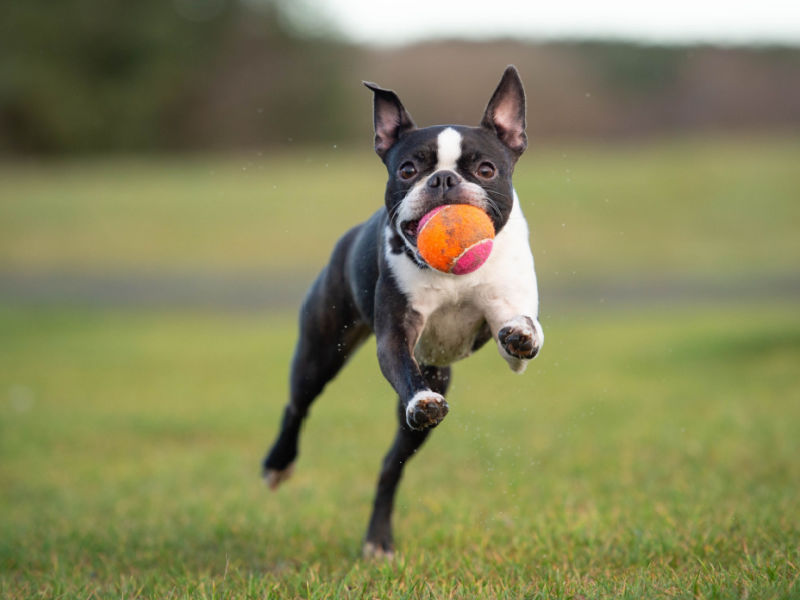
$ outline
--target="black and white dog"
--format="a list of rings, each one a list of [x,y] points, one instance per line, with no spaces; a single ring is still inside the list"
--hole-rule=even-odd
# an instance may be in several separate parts
[[[516,68],[507,67],[478,127],[447,125],[418,129],[394,92],[364,83],[374,94],[375,149],[388,170],[384,208],[345,234],[335,246],[330,261],[310,288],[301,310],[300,333],[291,368],[290,399],[285,408],[280,432],[263,463],[265,480],[273,490],[290,475],[297,455],[299,431],[311,404],[357,348],[373,332],[376,338],[380,369],[399,396],[399,426],[393,444],[383,462],[363,550],[366,556],[391,556],[393,549],[391,518],[396,488],[405,464],[449,411],[444,397],[451,377],[450,364],[469,355],[493,338],[512,371],[522,372],[543,346],[543,332],[538,320],[538,291],[528,231],[511,179],[515,164],[526,147],[524,91]],[[444,204],[470,204],[488,213],[496,230],[492,252],[480,269],[465,275],[453,275],[429,268],[418,253],[416,241],[419,220],[433,209]]]

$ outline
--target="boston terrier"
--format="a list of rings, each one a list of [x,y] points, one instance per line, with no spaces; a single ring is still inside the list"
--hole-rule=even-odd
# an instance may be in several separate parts
[[[311,404],[365,339],[375,334],[380,370],[399,396],[397,434],[383,461],[363,549],[365,556],[392,557],[394,550],[391,520],[396,489],[405,464],[449,411],[445,397],[451,377],[451,364],[479,349],[492,338],[511,369],[519,374],[541,349],[544,337],[538,318],[538,290],[528,230],[512,180],[513,168],[526,147],[524,90],[517,70],[509,65],[492,96],[478,127],[447,125],[417,128],[395,92],[364,82],[374,95],[375,150],[389,172],[384,206],[367,221],[349,230],[336,244],[329,262],[314,282],[302,304],[299,337],[291,366],[290,393],[278,436],[263,462],[263,475],[272,490],[290,476],[298,453],[298,435]],[[492,219],[496,234],[490,255],[484,264],[470,274],[456,275],[431,269],[420,255],[416,243],[421,218],[437,207],[450,204],[467,204],[480,208]]]

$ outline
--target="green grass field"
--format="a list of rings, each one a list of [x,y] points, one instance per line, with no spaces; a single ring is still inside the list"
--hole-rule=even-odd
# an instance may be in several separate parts
[[[377,369],[374,342],[368,343],[318,401],[307,425],[295,477],[274,494],[259,479],[259,463],[276,429],[284,398],[297,317],[290,312],[141,311],[0,305],[0,598],[14,598],[800,598],[800,314],[796,301],[783,296],[772,299],[608,307],[545,305],[542,318],[547,337],[543,352],[522,376],[513,375],[491,346],[455,367],[449,414],[405,472],[394,517],[399,557],[392,563],[363,562],[360,550],[380,461],[393,436],[395,399]],[[336,233],[375,208],[374,191],[383,177],[373,157],[332,148],[278,157],[93,161],[0,166],[0,270],[132,270],[312,271],[323,262]],[[796,275],[800,252],[796,226],[800,219],[800,143],[764,139],[753,141],[679,141],[634,147],[575,147],[533,152],[520,167],[517,187],[531,223],[543,288],[603,278],[671,277],[745,282],[763,274]]]
[[[410,466],[400,491],[396,517],[400,559],[392,565],[363,563],[358,556],[379,462],[392,434],[394,400],[375,366],[374,346],[367,346],[319,401],[309,422],[295,478],[275,494],[268,493],[258,478],[258,463],[280,416],[293,328],[289,317],[152,314],[91,314],[5,310],[0,317],[0,380],[9,397],[2,409],[0,559],[3,597],[330,597],[532,598],[619,597],[788,598],[800,595],[800,414],[797,367],[800,356],[800,318],[794,306],[755,311],[743,308],[604,315],[573,314],[546,323],[550,346],[522,377],[511,374],[494,351],[486,349],[457,368],[449,416]]]
[[[315,271],[341,233],[382,206],[386,173],[375,154],[332,148],[296,150],[282,155],[250,155],[225,159],[195,158],[140,159],[0,165],[0,267],[37,270],[58,269],[112,270],[125,269],[274,269]],[[539,272],[555,284],[621,275],[631,277],[660,275],[735,278],[743,271],[766,274],[797,270],[800,242],[795,230],[800,219],[800,140],[758,138],[722,141],[684,140],[648,145],[538,147],[534,141],[516,169],[515,184],[531,227]]]

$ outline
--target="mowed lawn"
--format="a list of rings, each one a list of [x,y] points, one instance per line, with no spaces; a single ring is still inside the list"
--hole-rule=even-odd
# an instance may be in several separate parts
[[[393,563],[364,562],[359,554],[379,467],[395,428],[395,398],[377,368],[374,341],[367,344],[313,407],[294,478],[273,494],[260,481],[259,462],[273,438],[287,391],[288,366],[295,338],[296,313],[282,309],[232,313],[192,310],[134,310],[0,304],[0,598],[800,598],[800,306],[788,288],[696,303],[636,298],[611,306],[591,300],[558,305],[554,290],[608,282],[722,282],[730,289],[752,290],[767,281],[797,282],[800,262],[800,144],[795,139],[686,140],[623,146],[532,146],[519,165],[515,183],[530,223],[540,279],[545,347],[523,376],[513,375],[491,345],[455,367],[449,415],[409,466],[398,496],[395,519],[398,556]],[[307,277],[321,266],[340,232],[380,207],[384,173],[375,155],[333,147],[249,156],[86,160],[0,164],[0,286],[3,273],[230,273]]]
[[[523,376],[513,375],[491,347],[459,364],[450,396],[451,412],[409,467],[399,493],[396,518],[399,558],[392,564],[362,562],[359,552],[379,463],[393,433],[394,399],[378,372],[373,344],[368,344],[319,400],[307,425],[295,477],[274,494],[259,480],[259,462],[279,420],[294,329],[292,316],[49,312],[19,309],[0,312],[0,385],[5,395],[0,418],[0,593],[1,597],[292,598],[645,598],[791,598],[800,595],[800,409],[797,366],[800,362],[800,316],[792,305],[599,314],[573,313],[545,321],[549,345]]]

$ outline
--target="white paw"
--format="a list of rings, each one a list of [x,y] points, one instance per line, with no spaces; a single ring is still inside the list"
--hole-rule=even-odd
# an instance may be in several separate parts
[[[518,316],[506,322],[497,333],[497,342],[502,354],[514,371],[522,373],[527,365],[527,362],[535,357],[539,352],[543,344],[544,336],[541,326],[537,320],[527,316]]]
[[[430,428],[437,425],[442,421],[449,411],[449,407],[443,396],[430,390],[427,390],[416,393],[406,407],[406,420],[408,425],[411,429],[418,430]]]
[[[385,549],[379,545],[371,542],[365,542],[362,551],[363,559],[370,560],[392,562],[394,558],[394,551],[390,549]]]

